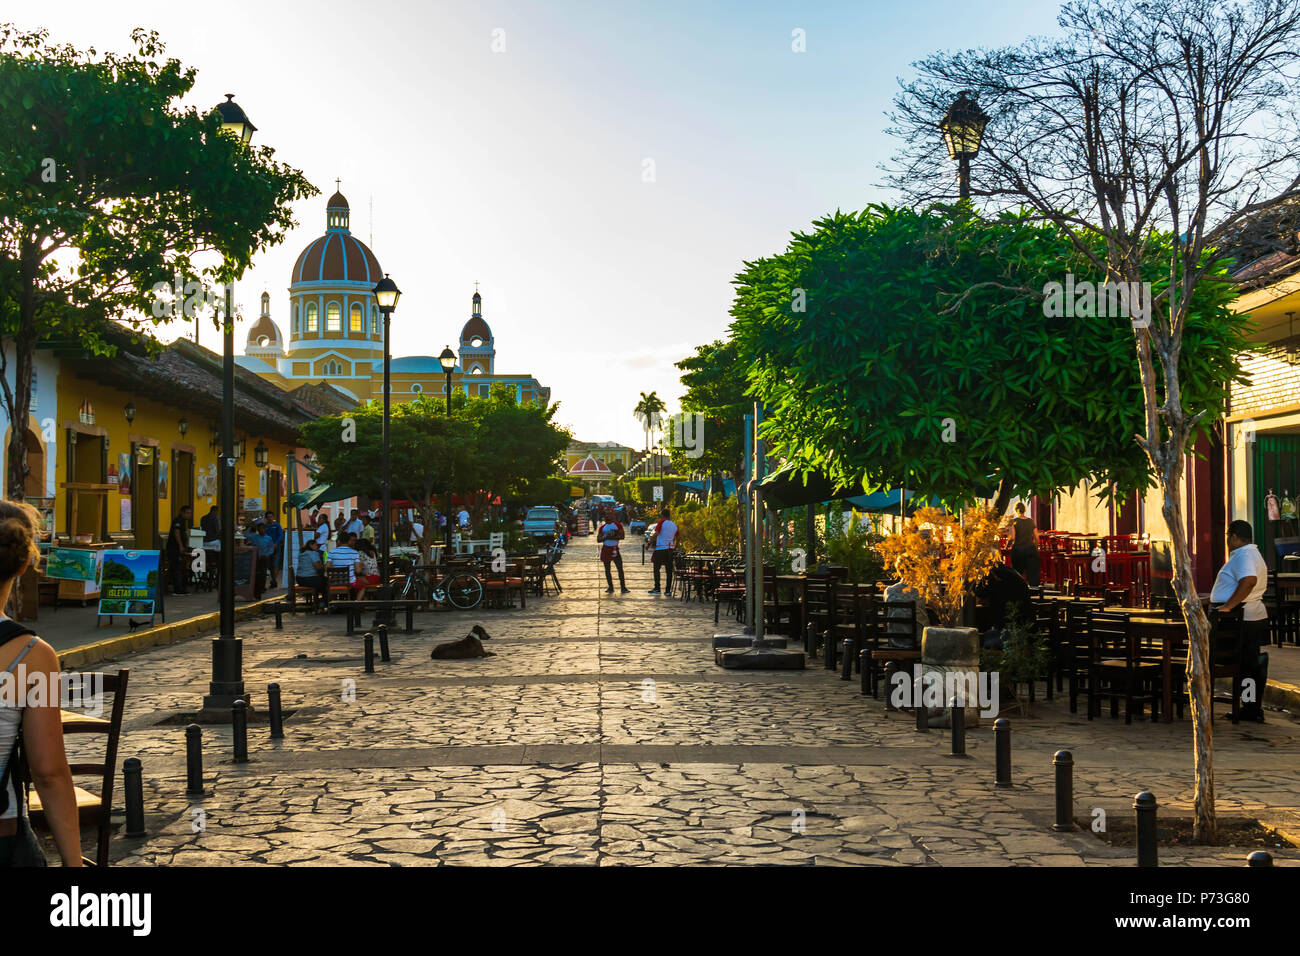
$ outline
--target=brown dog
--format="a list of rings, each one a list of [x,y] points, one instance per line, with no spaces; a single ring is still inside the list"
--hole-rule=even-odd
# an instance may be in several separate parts
[[[478,658],[495,655],[494,653],[485,651],[479,639],[471,634],[457,641],[441,644],[434,647],[431,653],[431,659],[461,659]]]

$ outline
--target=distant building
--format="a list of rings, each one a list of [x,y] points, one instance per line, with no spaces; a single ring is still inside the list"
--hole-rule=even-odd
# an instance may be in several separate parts
[[[603,463],[608,468],[615,471],[624,471],[630,468],[636,457],[640,454],[636,449],[613,442],[585,442],[575,441],[570,443],[566,450],[565,471],[569,471],[589,456]],[[622,465],[621,469],[614,469],[615,464]]]
[[[271,298],[268,292],[261,295],[260,315],[248,332],[245,354],[236,359],[241,366],[291,392],[305,383],[327,384],[356,403],[383,398],[383,326],[373,288],[384,274],[375,254],[349,231],[349,203],[339,191],[327,201],[326,232],[303,249],[290,275],[287,339],[271,316]],[[482,314],[482,298],[476,290],[472,298],[471,315],[461,330],[451,386],[471,397],[487,397],[493,385],[501,382],[514,388],[517,401],[550,403],[550,390],[528,374],[500,374],[495,367],[495,339]],[[424,394],[446,395],[446,377],[437,356],[403,356],[390,359],[392,398],[400,403]],[[400,307],[395,319],[402,320]]]

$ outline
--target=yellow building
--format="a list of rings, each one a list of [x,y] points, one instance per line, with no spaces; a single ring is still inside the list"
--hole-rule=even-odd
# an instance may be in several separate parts
[[[589,456],[603,463],[616,472],[625,471],[631,467],[633,461],[639,454],[635,449],[612,442],[582,442],[576,441],[571,443],[566,450],[566,462],[564,470],[566,473]],[[621,469],[614,468],[615,465],[622,465]]]
[[[93,356],[68,343],[49,345],[58,361],[57,406],[54,419],[43,424],[57,436],[58,448],[54,465],[55,531],[60,543],[88,535],[94,544],[114,540],[117,544],[144,549],[161,548],[171,522],[184,504],[194,506],[194,525],[218,501],[218,432],[221,410],[221,358],[184,338],[152,358],[120,332],[114,334],[119,351],[113,359]],[[283,503],[288,487],[289,456],[300,459],[306,450],[297,445],[298,427],[317,416],[289,394],[237,368],[235,420],[237,442],[236,513],[242,521],[256,512],[272,511],[284,519]]]
[[[373,288],[384,274],[374,253],[349,231],[349,203],[339,191],[327,201],[325,233],[306,247],[296,261],[290,277],[287,340],[271,314],[271,296],[266,292],[261,295],[260,314],[248,333],[244,355],[236,360],[242,367],[287,390],[307,382],[327,382],[359,403],[383,397],[383,327]],[[500,374],[495,367],[495,339],[482,314],[482,298],[477,291],[473,294],[471,314],[460,332],[457,364],[453,371],[452,388],[473,397],[486,397],[495,383],[513,385],[519,402],[550,402],[550,391],[528,374]],[[390,359],[393,401],[410,400],[422,393],[444,395],[447,381],[437,356],[403,356]]]

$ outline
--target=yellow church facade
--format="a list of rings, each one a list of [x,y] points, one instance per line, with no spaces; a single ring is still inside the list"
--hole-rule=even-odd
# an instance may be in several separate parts
[[[289,391],[307,382],[325,382],[361,403],[383,396],[383,327],[373,288],[383,275],[377,256],[349,232],[350,206],[340,191],[327,201],[325,233],[306,247],[295,262],[290,279],[286,337],[271,313],[270,293],[261,295],[260,315],[248,332],[244,355],[236,358],[239,365]],[[459,335],[458,360],[452,374],[451,388],[472,397],[486,397],[497,382],[514,388],[517,401],[550,403],[550,390],[528,374],[502,374],[495,369],[495,339],[482,314],[482,298],[476,290],[472,298],[471,313]],[[437,356],[404,356],[390,358],[392,401],[409,401],[423,394],[442,396],[446,394],[446,376]]]

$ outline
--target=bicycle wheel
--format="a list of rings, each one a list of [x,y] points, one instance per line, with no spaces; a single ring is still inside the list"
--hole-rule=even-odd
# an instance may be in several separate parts
[[[441,583],[442,588],[445,592],[448,600],[456,609],[466,610],[473,609],[481,602],[483,594],[483,587],[481,581],[473,574],[466,572],[459,572],[453,574]]]

